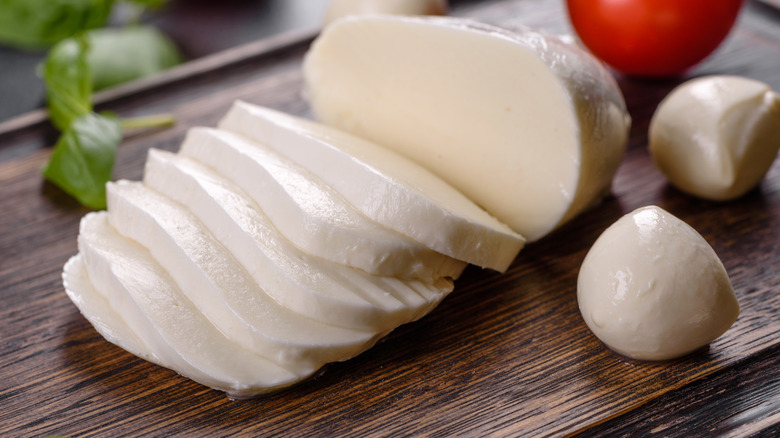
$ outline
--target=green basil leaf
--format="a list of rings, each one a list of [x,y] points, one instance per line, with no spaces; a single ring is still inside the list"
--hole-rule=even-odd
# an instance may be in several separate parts
[[[47,47],[82,31],[102,27],[106,22],[110,15],[114,0],[0,0],[0,43],[23,49],[38,49]]]
[[[168,0],[127,0],[128,2],[137,4],[146,7],[153,9],[157,9],[163,6],[167,1]]]
[[[86,206],[95,209],[106,209],[106,183],[111,179],[116,150],[122,138],[122,130],[120,120],[113,116],[90,113],[73,121],[70,127],[64,131],[54,148],[47,165],[43,170],[44,176]]]
[[[87,62],[88,43],[85,37],[81,36],[64,40],[51,49],[43,65],[43,78],[45,83],[50,117],[52,122],[59,130],[65,131],[74,120],[92,112],[92,85],[90,68]]]
[[[87,55],[87,59],[92,71],[92,80],[93,90],[99,90],[147,76],[167,69],[181,63],[182,57],[178,49],[172,41],[154,27],[146,26],[128,26],[126,27],[94,30],[88,33],[89,44],[90,48]]]

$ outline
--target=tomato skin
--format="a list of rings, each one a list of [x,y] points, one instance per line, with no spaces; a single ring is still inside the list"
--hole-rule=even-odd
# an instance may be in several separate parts
[[[654,77],[671,76],[680,74],[701,61],[716,49],[725,38],[733,26],[744,0],[567,0],[568,11],[571,22],[581,41],[592,53],[614,69],[628,75]]]

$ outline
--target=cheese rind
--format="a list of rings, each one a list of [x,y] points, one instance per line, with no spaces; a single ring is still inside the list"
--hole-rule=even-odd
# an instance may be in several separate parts
[[[675,358],[697,350],[722,335],[735,321],[739,314],[739,305],[724,266],[714,251],[699,233],[679,219],[655,205],[638,209],[624,216],[603,232],[586,255],[578,276],[577,297],[581,313],[590,330],[610,348],[623,355],[640,360],[663,360]]]
[[[246,271],[224,247],[186,210],[176,203],[139,183],[120,181],[107,184],[109,221],[119,233],[136,241],[148,249],[153,256],[200,311],[232,341],[293,371],[304,373],[330,362],[348,359],[370,347],[381,334],[335,327],[312,320],[277,304],[253,280]]]
[[[284,236],[306,252],[332,261],[361,269],[372,274],[432,281],[440,277],[458,277],[465,267],[465,263],[430,249],[380,225],[361,214],[345,201],[342,194],[299,165],[266,146],[230,132],[206,128],[192,128],[180,149],[180,154],[205,164],[232,181],[249,195],[265,213],[274,225]],[[346,180],[345,169],[335,168],[330,170]]]
[[[780,148],[780,96],[760,81],[734,76],[708,76],[688,81],[674,89],[659,105],[652,118],[649,130],[649,150],[656,165],[673,185],[686,193],[712,200],[729,200],[741,196],[758,185],[774,161]]]
[[[422,167],[392,151],[328,126],[239,101],[218,124],[220,128],[238,133],[254,139],[293,160],[334,188],[342,197],[363,214],[389,229],[396,231],[433,250],[459,260],[499,271],[505,271],[517,255],[524,243],[525,239],[491,216],[462,194]]]
[[[324,122],[390,148],[424,166],[529,240],[536,241],[604,196],[625,150],[630,122],[620,90],[608,71],[595,59],[573,44],[527,29],[511,31],[460,19],[429,17],[360,16],[344,18],[327,27],[309,49],[304,64],[306,95],[316,116]]]
[[[241,189],[199,163],[184,157],[157,150],[150,150],[144,174],[144,183],[181,204],[194,214],[246,269],[262,289],[279,304],[293,311],[331,325],[378,332],[385,332],[413,319],[432,302],[438,302],[453,289],[452,280],[440,279],[433,284],[420,283],[413,280],[397,281],[391,286],[388,279],[343,265],[333,263],[306,253],[285,239]],[[425,296],[420,296],[415,287],[429,291]]]
[[[79,248],[95,287],[115,302],[112,306],[118,315],[139,333],[146,345],[165,359],[166,366],[187,377],[207,386],[224,391],[234,398],[246,397],[268,392],[290,385],[312,374],[316,370],[308,370],[304,373],[293,373],[268,359],[253,353],[226,338],[197,308],[181,291],[167,274],[142,246],[118,234],[110,225],[105,212],[88,214],[82,219],[79,237]]]

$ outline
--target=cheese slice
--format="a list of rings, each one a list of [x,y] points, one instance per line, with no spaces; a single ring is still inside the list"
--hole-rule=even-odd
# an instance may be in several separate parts
[[[491,216],[448,184],[413,162],[391,151],[356,137],[329,127],[269,109],[237,101],[219,124],[220,128],[250,137],[286,156],[307,169],[337,190],[340,195],[366,216],[434,250],[459,260],[503,272],[507,269],[524,244],[524,239]]]
[[[268,359],[248,351],[224,336],[179,289],[170,277],[150,255],[146,249],[119,234],[110,226],[106,212],[88,214],[82,219],[79,237],[79,248],[94,286],[113,301],[113,307],[125,322],[138,333],[146,345],[154,346],[160,357],[166,357],[166,366],[191,379],[213,388],[227,392],[231,397],[240,398],[267,392],[292,384],[312,374],[315,370],[311,369],[303,373],[293,373]]]
[[[538,240],[606,195],[626,146],[630,121],[620,89],[607,70],[594,58],[570,42],[527,29],[512,31],[460,19],[441,17],[355,16],[339,20],[325,28],[304,58],[305,93],[318,119],[394,150],[424,166],[531,241]]]
[[[124,320],[120,314],[109,304],[108,299],[97,291],[90,281],[82,254],[77,254],[70,258],[64,266],[62,275],[64,287],[67,295],[83,315],[103,338],[134,355],[161,366],[168,367],[170,366],[151,351]]]
[[[437,303],[453,289],[452,280],[439,278],[434,285],[413,281],[397,281],[396,288],[390,285],[390,279],[371,275],[359,270],[310,255],[293,245],[276,230],[265,215],[241,189],[203,165],[188,158],[157,150],[150,150],[143,179],[147,185],[181,204],[191,211],[246,269],[262,289],[279,304],[293,311],[328,324],[378,332],[385,332],[413,319],[433,303]],[[422,296],[414,287],[428,292]]]
[[[324,324],[303,316],[277,304],[257,285],[246,271],[191,213],[176,203],[139,183],[121,181],[107,184],[107,198],[110,221],[119,233],[142,244],[171,276],[178,286],[208,319],[232,341],[293,371],[300,372],[318,368],[326,363],[348,359],[370,347],[378,337],[378,333],[346,329]]]
[[[258,205],[283,235],[306,252],[339,263],[365,270],[371,274],[423,279],[429,281],[439,277],[458,277],[465,267],[464,263],[427,248],[370,220],[345,202],[341,194],[300,166],[263,145],[232,133],[208,128],[192,128],[180,149],[180,155],[192,158],[216,170],[245,191]],[[345,169],[332,169],[345,179],[349,180],[349,172]],[[405,211],[413,211],[411,206],[404,205]],[[417,219],[407,216],[408,220],[416,223]]]

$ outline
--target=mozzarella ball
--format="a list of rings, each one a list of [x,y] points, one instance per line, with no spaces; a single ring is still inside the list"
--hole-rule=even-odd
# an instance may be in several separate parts
[[[716,253],[698,232],[676,217],[655,205],[638,209],[624,216],[612,225],[599,237],[586,256],[579,271],[577,296],[581,314],[591,331],[612,350],[627,357],[640,360],[665,360],[680,357],[707,345],[731,327],[739,314],[739,306],[726,271]]]
[[[340,18],[350,15],[380,14],[397,15],[446,15],[448,10],[448,4],[447,0],[331,0],[324,20],[326,25]]]
[[[649,130],[649,149],[655,163],[671,184],[686,193],[706,199],[723,201],[737,198],[757,186],[771,166],[780,148],[780,97],[762,82],[734,76],[708,76],[688,81],[675,89],[661,102],[652,119]]]

